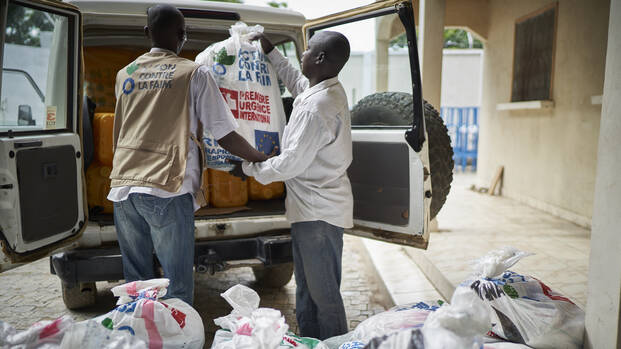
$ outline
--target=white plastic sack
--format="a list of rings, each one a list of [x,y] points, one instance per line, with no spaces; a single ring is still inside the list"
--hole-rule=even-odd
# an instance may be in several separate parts
[[[65,349],[83,348],[84,349],[148,349],[146,344],[143,340],[132,335],[127,331],[117,331],[111,330],[103,326],[99,322],[92,320],[82,321],[84,322],[75,323],[64,336],[60,348]]]
[[[58,349],[65,333],[73,325],[73,321],[70,317],[65,315],[55,320],[48,320],[36,322],[30,327],[23,331],[19,331],[4,321],[0,321],[0,348],[41,349]]]
[[[278,310],[269,308],[259,308],[260,298],[255,291],[243,285],[237,284],[220,295],[233,307],[232,312],[228,315],[215,319],[214,323],[222,328],[216,332],[211,349],[287,349],[292,348],[303,349],[327,349],[318,339],[299,337],[287,331],[289,327],[285,322],[284,316]]]
[[[480,349],[483,343],[483,335],[488,332],[490,328],[489,311],[482,301],[472,292],[455,292],[450,305],[441,301],[419,302],[395,307],[387,311],[375,315],[362,322],[352,331],[347,334],[323,341],[329,348],[348,349],[368,348],[373,349],[452,349],[457,348],[466,349]]]
[[[423,334],[420,329],[412,329],[392,333],[381,337],[374,338],[363,348],[368,349],[424,349],[426,348]]]
[[[426,349],[450,349],[457,348],[480,349],[483,343],[483,337],[490,329],[490,318],[489,311],[485,305],[473,292],[458,290],[454,292],[450,305],[444,305],[428,316],[422,329]]]
[[[276,73],[267,59],[259,42],[252,42],[247,39],[253,34],[263,32],[263,27],[257,25],[250,27],[242,22],[238,22],[229,29],[231,35],[229,39],[213,44],[208,47],[195,58],[196,62],[207,66],[211,69],[222,94],[228,103],[233,115],[239,124],[237,132],[260,151],[270,155],[276,146],[280,147],[281,139],[286,120]],[[206,131],[204,137],[207,156],[207,166],[215,169],[228,170],[232,166],[225,159],[235,157],[220,147],[210,133]]]
[[[145,281],[137,281],[114,287],[112,291],[115,296],[120,297],[115,309],[94,319],[92,319],[105,327],[117,331],[126,331],[146,342],[149,348],[202,348],[204,344],[204,329],[202,321],[198,313],[190,305],[176,298],[163,300],[159,298],[164,297],[169,283],[169,279],[153,279]]]
[[[500,342],[486,343],[484,344],[483,349],[531,349],[531,347],[527,346],[527,345],[509,342],[503,341],[498,341]]]
[[[492,326],[492,333],[506,340],[517,343],[525,344],[534,348],[582,348],[584,329],[584,312],[569,299],[553,291],[542,282],[528,275],[521,275],[506,269],[528,254],[513,248],[507,247],[497,251],[493,251],[479,260],[475,270],[475,277],[460,284],[455,292],[475,292],[489,308]]]
[[[324,340],[324,344],[331,349],[346,349],[362,347],[371,341],[374,337],[382,337],[399,331],[422,328],[423,325],[429,314],[438,309],[445,303],[440,300],[435,301],[424,301],[396,306],[384,312],[382,312],[368,318],[362,322],[353,330],[343,335],[334,337]]]
[[[408,329],[421,328],[429,315],[445,303],[441,301],[429,301],[427,302],[420,302],[394,307],[386,311],[370,317],[362,322],[354,329],[350,340],[368,343],[372,338],[387,335],[391,333]]]

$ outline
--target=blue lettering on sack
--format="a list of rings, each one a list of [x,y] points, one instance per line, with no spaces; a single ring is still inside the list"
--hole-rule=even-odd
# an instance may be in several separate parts
[[[221,75],[225,75],[227,70],[226,71],[226,67],[223,64],[219,63],[215,63],[212,67],[212,71],[216,74]]]
[[[134,312],[136,307],[137,301],[136,301],[126,304],[119,305],[116,309],[118,312],[126,313],[130,313]]]
[[[135,332],[133,328],[129,326],[122,326],[117,329],[119,331],[127,330],[125,331],[128,331],[131,335],[135,336]]]
[[[435,305],[430,305],[426,303],[422,302],[419,302],[412,305],[406,307],[402,307],[395,310],[396,312],[408,310],[413,309],[419,309],[424,310],[435,311],[440,307]]]
[[[218,147],[219,145],[216,139],[214,138],[205,137],[204,136],[203,141],[205,145],[205,146],[214,147]]]
[[[266,60],[266,56],[262,53],[258,51],[249,51],[240,49],[238,52],[238,66],[239,70],[238,75],[238,81],[244,81],[255,82],[259,83],[263,86],[271,86],[271,81],[269,67]]]
[[[241,161],[242,159],[238,158],[219,146],[217,140],[213,138],[209,137],[204,137],[203,141],[206,147],[205,150],[206,155],[207,165],[212,168],[227,168],[232,165],[225,160],[229,159]]]
[[[123,93],[127,95],[131,93],[134,90],[135,84],[134,80],[130,77],[129,77],[124,81],[123,86]]]
[[[509,270],[510,271],[506,271],[498,278],[491,278],[487,280],[491,281],[496,284],[502,286],[506,284],[509,284],[519,282],[527,282],[527,280],[525,276]]]

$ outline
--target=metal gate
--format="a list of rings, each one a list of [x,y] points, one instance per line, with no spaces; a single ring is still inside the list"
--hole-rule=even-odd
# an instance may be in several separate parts
[[[455,168],[459,167],[464,172],[469,164],[474,173],[477,167],[478,137],[479,130],[478,123],[478,107],[441,107],[441,116],[448,130],[451,140],[451,144],[453,148],[454,154],[453,158],[455,163]]]

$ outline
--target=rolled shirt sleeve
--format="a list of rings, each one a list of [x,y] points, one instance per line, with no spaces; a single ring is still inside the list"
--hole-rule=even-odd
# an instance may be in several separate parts
[[[219,88],[209,70],[206,66],[200,66],[193,76],[192,87],[196,93],[195,113],[199,118],[205,129],[209,131],[216,140],[220,139],[238,128],[238,123],[234,118],[226,101],[220,92]]]
[[[290,140],[281,151],[280,155],[271,158],[263,162],[252,163],[244,161],[242,164],[242,169],[246,175],[254,177],[259,183],[264,184],[279,181],[284,181],[295,177],[304,172],[315,159],[317,153],[323,146],[329,142],[330,137],[324,126],[320,116],[310,112],[306,112],[296,119],[296,123],[287,125],[285,129],[286,138]]]

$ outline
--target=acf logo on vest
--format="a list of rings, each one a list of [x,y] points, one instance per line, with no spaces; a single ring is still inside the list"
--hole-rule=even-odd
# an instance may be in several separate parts
[[[131,75],[124,82],[122,88],[123,93],[127,95],[134,91],[135,86],[135,82],[131,76],[139,67],[139,65],[135,62],[134,62],[126,68],[127,75]]]
[[[177,64],[158,63],[149,65],[141,64],[134,62],[126,68],[127,75],[131,75],[123,81],[122,89],[123,93],[127,95],[131,94],[135,89],[142,90],[155,90],[168,89],[172,88],[172,82],[175,75]],[[140,68],[140,72],[137,77],[132,77],[133,73],[139,70]]]

